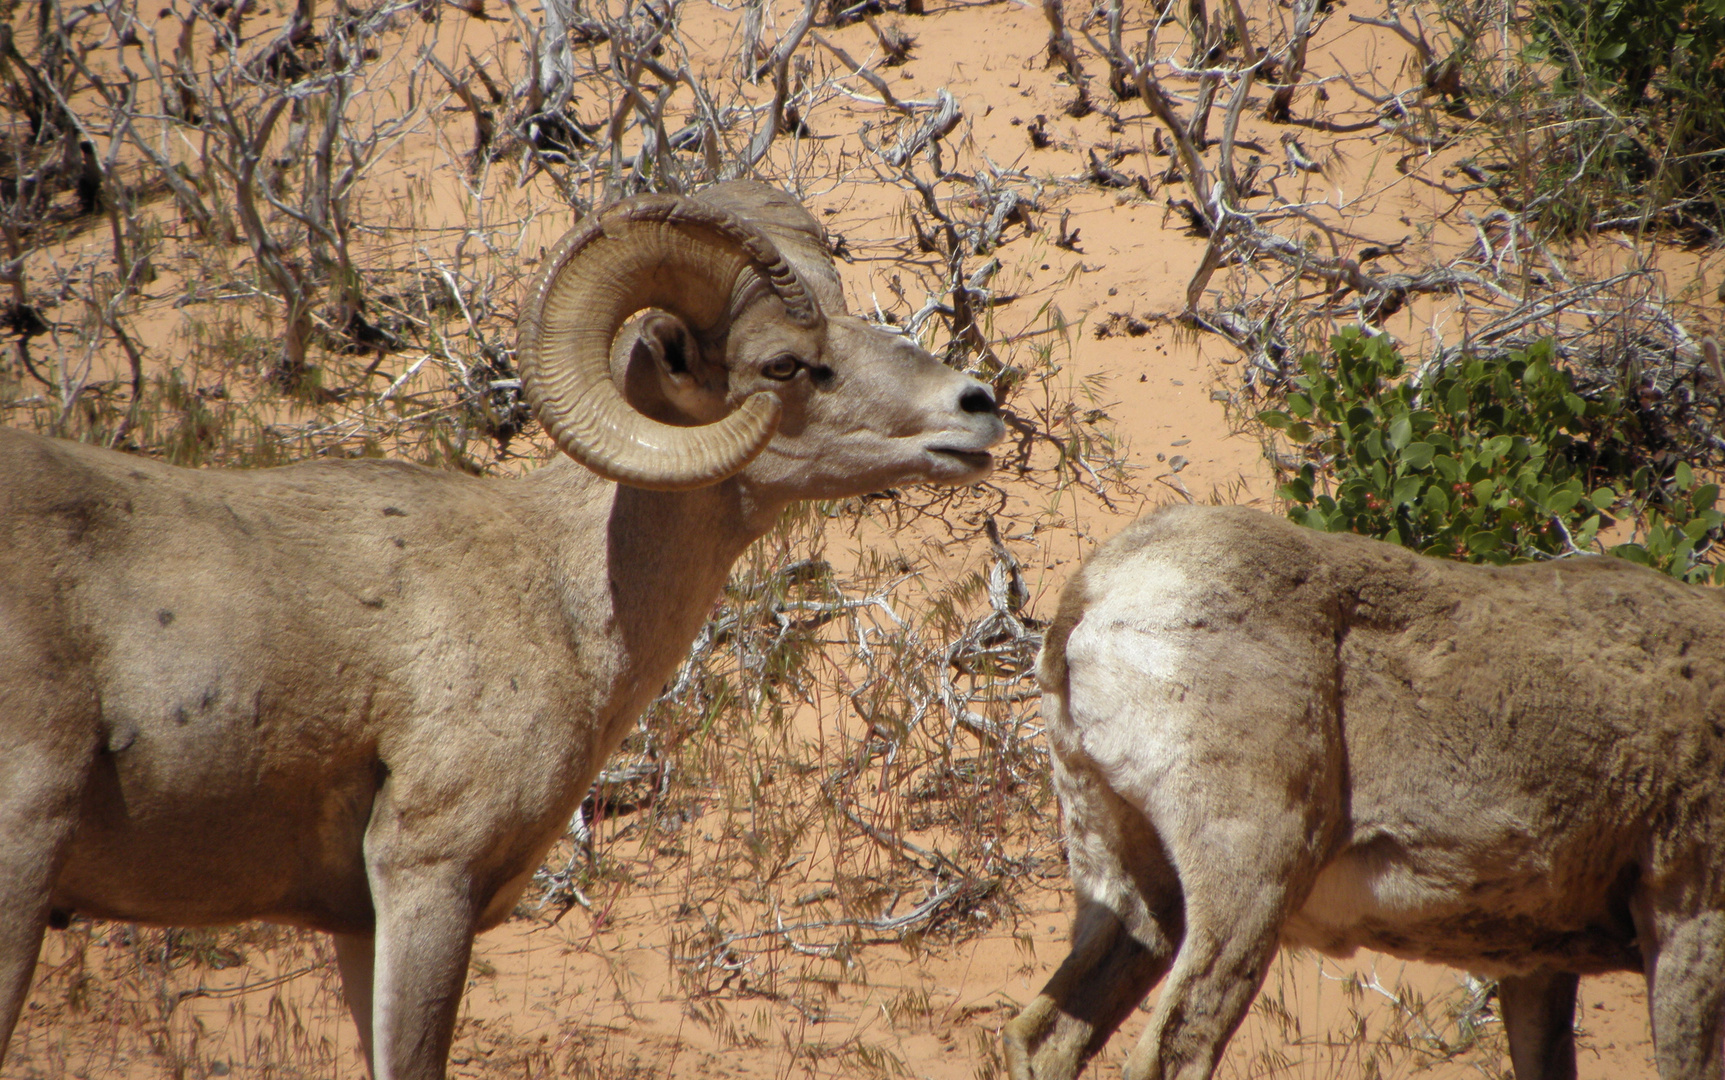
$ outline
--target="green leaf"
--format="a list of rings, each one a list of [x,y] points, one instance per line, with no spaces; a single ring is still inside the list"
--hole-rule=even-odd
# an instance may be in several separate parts
[[[1389,441],[1391,446],[1398,451],[1407,446],[1411,440],[1413,433],[1411,419],[1405,414],[1394,417],[1389,426]]]
[[[1413,503],[1417,498],[1427,482],[1425,478],[1420,476],[1409,476],[1403,478],[1396,483],[1392,492],[1391,501],[1392,505],[1399,507]]]
[[[1435,455],[1436,449],[1430,442],[1421,441],[1408,444],[1403,451],[1402,460],[1410,469],[1424,469],[1431,465]]]
[[[1477,502],[1483,505],[1489,502],[1497,486],[1497,481],[1488,477],[1478,481],[1472,485],[1473,494]]]
[[[1420,497],[1421,506],[1429,513],[1441,518],[1447,516],[1449,509],[1449,498],[1442,486],[1434,484],[1427,487]]]
[[[1306,504],[1312,501],[1313,494],[1310,484],[1301,477],[1278,487],[1277,496],[1287,501],[1297,503]]]
[[[1286,428],[1292,420],[1287,413],[1277,410],[1264,410],[1257,414],[1258,421],[1273,430],[1281,430]]]
[[[1695,480],[1693,470],[1687,462],[1679,461],[1674,471],[1674,479],[1679,489],[1688,489],[1694,486]]]
[[[1703,512],[1711,510],[1714,506],[1720,492],[1720,485],[1708,483],[1696,488],[1690,499],[1691,505],[1696,512]]]
[[[1652,563],[1647,550],[1639,544],[1631,543],[1624,543],[1611,548],[1608,553],[1613,556],[1638,565],[1647,566]]]
[[[1469,531],[1465,539],[1466,546],[1470,552],[1477,554],[1483,554],[1497,551],[1501,545],[1499,537],[1492,531],[1485,529]]]
[[[1307,442],[1312,438],[1313,430],[1310,424],[1303,422],[1295,422],[1288,425],[1286,429],[1286,434],[1291,441],[1302,443]]]
[[[1304,394],[1296,393],[1290,393],[1287,398],[1288,411],[1294,415],[1303,419],[1312,416],[1313,406],[1311,399]]]

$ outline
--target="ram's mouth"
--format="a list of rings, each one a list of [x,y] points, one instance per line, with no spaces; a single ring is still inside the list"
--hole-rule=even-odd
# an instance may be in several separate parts
[[[945,456],[956,460],[969,469],[977,471],[989,469],[993,467],[993,459],[991,454],[985,451],[936,446],[928,448],[931,453]]]

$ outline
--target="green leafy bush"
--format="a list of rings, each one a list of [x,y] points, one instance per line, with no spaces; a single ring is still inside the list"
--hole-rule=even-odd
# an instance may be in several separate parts
[[[1567,371],[1554,367],[1549,342],[1500,356],[1459,358],[1418,384],[1405,377],[1405,363],[1388,340],[1349,329],[1332,338],[1333,367],[1315,353],[1307,354],[1283,409],[1260,412],[1257,419],[1303,451],[1306,461],[1279,489],[1293,520],[1326,531],[1352,531],[1402,544],[1427,554],[1501,564],[1599,548],[1598,535],[1622,518],[1634,525],[1635,538],[1609,547],[1609,553],[1691,581],[1725,580],[1725,571],[1701,561],[1720,534],[1725,515],[1715,508],[1720,486],[1702,481],[1687,464],[1649,453],[1639,438],[1639,420],[1617,388],[1580,395]]]

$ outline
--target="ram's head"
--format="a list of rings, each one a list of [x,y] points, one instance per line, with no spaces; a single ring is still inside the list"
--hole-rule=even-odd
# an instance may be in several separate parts
[[[608,206],[571,231],[551,252],[527,299],[521,322],[519,360],[527,395],[538,417],[566,453],[607,479],[639,487],[672,491],[701,487],[741,474],[751,485],[789,498],[835,497],[917,480],[959,484],[980,480],[993,465],[987,450],[1004,433],[989,389],[942,365],[908,338],[849,315],[818,223],[791,197],[762,183],[738,182],[714,186],[695,197],[639,196]]]

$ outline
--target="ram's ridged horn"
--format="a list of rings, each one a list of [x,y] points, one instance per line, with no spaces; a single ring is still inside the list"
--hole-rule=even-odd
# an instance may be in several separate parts
[[[697,331],[709,330],[727,313],[739,276],[754,268],[782,299],[790,320],[813,329],[825,320],[816,301],[772,242],[743,219],[684,197],[643,195],[610,206],[566,234],[549,256],[528,296],[520,323],[518,361],[527,398],[538,418],[563,451],[606,479],[648,489],[679,490],[704,487],[737,473],[764,448],[777,429],[782,405],[774,393],[756,393],[720,421],[695,428],[666,425],[641,414],[629,405],[611,379],[610,354],[616,334],[630,317],[646,308],[661,308],[682,318]]]

